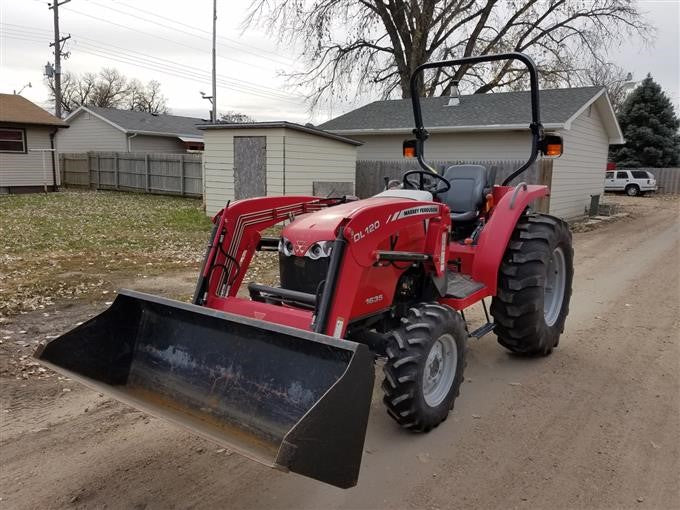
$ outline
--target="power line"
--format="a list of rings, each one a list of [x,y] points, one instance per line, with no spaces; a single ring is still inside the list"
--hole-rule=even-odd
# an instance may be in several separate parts
[[[86,13],[73,10],[72,13],[86,17],[124,29],[135,33],[141,35],[171,43],[177,46],[192,49],[199,52],[205,52],[205,48],[194,46],[155,34],[146,33],[122,24]],[[253,62],[245,62],[235,58],[218,55],[218,58],[231,61],[250,66],[258,67],[258,68],[266,70],[271,70],[271,67],[266,67]]]
[[[185,71],[180,68],[175,68],[146,59],[134,56],[122,55],[88,43],[78,43],[86,47],[80,47],[79,51],[88,54],[141,68],[166,74],[180,78],[193,81],[209,81],[209,75],[196,73],[191,71]],[[241,85],[235,84],[221,78],[216,81],[221,87],[239,92],[244,92],[250,95],[276,101],[285,101],[297,104],[301,104],[301,99],[297,100],[290,98],[274,96],[266,92],[260,91],[250,88],[245,88]],[[34,42],[42,42],[32,38],[37,34],[23,34],[14,32],[16,34],[9,34],[5,33],[5,37],[20,40]]]
[[[136,11],[143,12],[158,18],[163,19],[187,28],[210,35],[210,32],[193,26],[171,18],[160,15],[151,11],[145,10],[137,6],[133,6],[119,0],[118,5],[124,5],[129,8],[133,9]],[[287,62],[293,62],[294,60],[272,51],[261,48],[257,48],[257,51],[270,54]],[[249,47],[244,43],[232,38],[221,36],[217,40],[225,40],[237,45]]]
[[[148,18],[143,16],[140,16],[138,12],[131,13],[103,4],[90,0],[91,3],[103,8],[116,12],[125,16],[131,17],[138,21],[142,21],[153,24],[155,26],[160,26],[171,30],[174,32],[179,32],[208,42],[210,39],[185,30],[170,26]],[[280,58],[276,58],[268,57],[259,53],[248,47],[239,49],[231,47],[229,44],[223,44],[228,48],[247,53],[251,54],[259,58],[265,59],[281,65],[290,65],[290,61],[284,61]],[[91,16],[90,15],[79,11],[75,11],[82,15]],[[146,34],[152,37],[156,37],[156,34]],[[244,43],[237,43],[242,45]],[[155,15],[157,17],[161,16]]]
[[[73,42],[84,51],[81,45],[88,49],[106,53],[108,58],[115,59],[118,55],[131,60],[124,63],[136,64],[135,59],[139,59],[143,63],[157,66],[157,68],[169,69],[204,80],[209,80],[209,73],[199,68],[185,65],[163,58],[105,43],[90,38],[74,35]],[[219,82],[233,87],[240,87],[243,91],[260,95],[272,99],[287,101],[301,102],[305,99],[301,96],[291,95],[272,88],[222,75],[218,75]],[[0,23],[0,26],[5,25],[9,31],[24,35],[33,35],[38,36],[44,34],[48,31],[6,23]],[[119,54],[111,50],[118,50]]]

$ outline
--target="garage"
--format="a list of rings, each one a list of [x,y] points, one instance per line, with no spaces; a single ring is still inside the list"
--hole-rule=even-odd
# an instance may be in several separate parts
[[[523,177],[531,182],[550,185],[549,213],[564,219],[573,219],[583,216],[590,206],[591,196],[603,193],[605,171],[609,146],[623,143],[624,139],[606,91],[603,87],[583,87],[579,88],[541,90],[540,95],[542,121],[546,130],[560,134],[564,140],[564,155],[548,162],[551,171],[544,173],[545,179],[532,179],[529,172]],[[497,182],[527,159],[530,149],[529,118],[529,91],[465,95],[455,98],[442,96],[421,99],[424,121],[430,135],[425,147],[427,159],[438,168],[461,163],[478,164],[488,167],[498,166]],[[336,134],[356,138],[364,142],[358,151],[358,172],[373,168],[380,169],[374,181],[380,184],[383,175],[395,176],[385,171],[392,167],[397,175],[406,168],[402,155],[402,140],[411,137],[414,124],[410,99],[376,101],[323,123],[320,127]],[[364,177],[358,181],[363,192]]]
[[[206,212],[211,215],[216,213],[229,201],[260,196],[297,195],[317,195],[321,196],[353,194],[354,190],[357,148],[362,143],[347,137],[303,125],[282,121],[278,122],[259,122],[243,124],[214,124],[199,127],[205,132],[204,172]]]

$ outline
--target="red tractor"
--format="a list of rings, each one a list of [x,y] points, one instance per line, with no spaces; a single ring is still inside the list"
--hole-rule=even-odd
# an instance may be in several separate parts
[[[536,68],[524,54],[513,53],[424,64],[410,78],[413,91],[425,69],[507,59],[519,60],[528,67],[531,85],[531,151],[528,161],[498,186],[483,165],[451,166],[440,175],[425,162],[424,148],[428,134],[423,124],[419,98],[414,94],[415,139],[404,142],[404,153],[416,157],[421,169],[406,172],[401,183],[365,200],[295,196],[253,198],[229,204],[213,218],[214,227],[192,304],[122,290],[109,310],[40,348],[36,356],[48,365],[150,413],[167,418],[265,464],[309,476],[340,487],[351,487],[357,482],[373,386],[375,359],[384,359],[384,402],[390,416],[402,427],[426,433],[447,418],[462,385],[468,339],[494,331],[500,344],[517,355],[548,356],[557,345],[568,313],[573,272],[571,236],[566,222],[531,210],[531,203],[549,193],[547,186],[509,183],[527,169],[540,154],[561,155],[561,138],[544,133],[540,120]],[[280,288],[250,283],[247,297],[238,292],[253,256],[257,250],[279,252]],[[487,318],[487,324],[470,332],[463,311],[480,301]],[[263,237],[264,229],[286,222],[279,238]],[[491,299],[490,318],[484,299]]]

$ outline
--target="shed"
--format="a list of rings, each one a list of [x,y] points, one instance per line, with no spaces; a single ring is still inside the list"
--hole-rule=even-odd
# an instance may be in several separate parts
[[[228,201],[258,196],[350,194],[354,192],[356,151],[361,142],[312,127],[284,121],[235,124],[220,123],[201,126],[205,142],[204,161],[205,183],[205,201],[208,214],[213,214],[220,210]]]
[[[553,161],[549,210],[551,214],[567,219],[583,216],[592,195],[603,193],[605,169],[609,145],[625,143],[605,88],[600,87],[575,88],[544,90],[540,91],[541,119],[546,129],[562,135],[564,139],[564,154]],[[530,150],[530,99],[528,91],[469,95],[460,97],[458,104],[450,105],[449,97],[434,97],[421,99],[425,126],[431,135],[425,146],[425,155],[428,160],[477,162],[526,160]],[[323,123],[320,128],[345,136],[350,136],[364,142],[358,151],[358,159],[370,161],[401,161],[402,141],[411,137],[414,123],[410,99],[374,102]]]
[[[69,127],[64,122],[22,96],[14,94],[0,94],[0,193],[12,193],[40,191],[49,189],[53,191],[59,186],[58,160],[55,156],[56,147],[54,137],[58,129]]]
[[[158,153],[182,153],[193,150],[203,150],[203,134],[195,126],[207,122],[199,118],[108,108],[89,106],[81,106],[64,118],[70,127],[69,131],[58,134],[58,140],[61,152],[75,153],[92,151]]]

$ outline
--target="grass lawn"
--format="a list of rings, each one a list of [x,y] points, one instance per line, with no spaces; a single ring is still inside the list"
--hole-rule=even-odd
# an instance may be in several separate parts
[[[174,270],[199,267],[212,224],[202,210],[200,200],[120,192],[94,191],[64,191],[59,193],[0,196],[0,317],[44,307],[62,299],[106,293],[116,275],[158,275]]]

